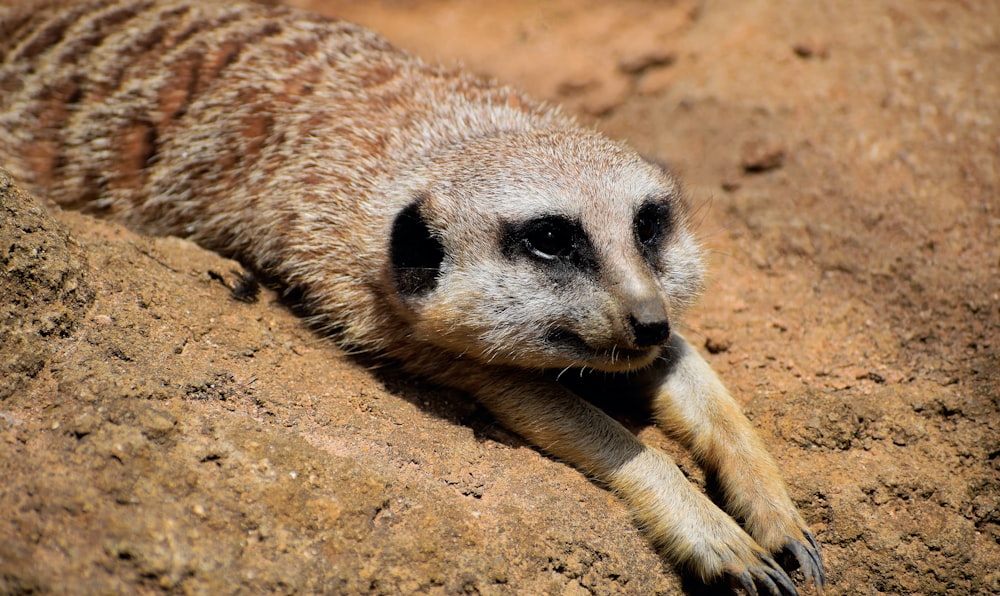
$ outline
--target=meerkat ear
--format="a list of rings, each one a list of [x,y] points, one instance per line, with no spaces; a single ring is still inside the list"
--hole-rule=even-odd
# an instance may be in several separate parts
[[[397,215],[392,228],[390,253],[396,287],[404,298],[421,296],[430,292],[436,287],[439,270],[445,255],[444,245],[434,234],[421,215],[420,207],[425,198],[421,197],[411,203]]]

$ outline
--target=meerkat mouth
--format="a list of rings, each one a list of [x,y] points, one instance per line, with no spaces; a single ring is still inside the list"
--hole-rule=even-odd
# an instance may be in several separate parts
[[[609,365],[612,370],[639,368],[646,365],[660,350],[660,346],[641,348],[635,348],[618,345],[607,347],[593,347],[579,335],[569,330],[560,328],[551,330],[546,334],[545,339],[547,343],[571,350],[580,363],[587,366],[595,366],[597,362]]]

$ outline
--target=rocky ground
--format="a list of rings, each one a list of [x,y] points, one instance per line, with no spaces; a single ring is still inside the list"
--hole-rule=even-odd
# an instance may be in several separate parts
[[[363,22],[424,57],[463,64],[567,105],[588,122],[674,168],[684,180],[712,258],[709,289],[686,329],[738,396],[783,468],[792,493],[822,543],[832,594],[994,594],[1000,588],[1000,3],[872,0],[813,3],[776,0],[471,2],[298,0],[297,4]],[[615,497],[506,432],[466,397],[348,359],[309,329],[267,288],[255,304],[233,299],[241,267],[180,239],[145,237],[78,214],[47,210],[0,178],[0,593],[302,592],[367,593],[682,593],[681,581],[647,544]],[[643,439],[677,452],[654,428],[644,428]],[[695,481],[698,471],[678,453]]]

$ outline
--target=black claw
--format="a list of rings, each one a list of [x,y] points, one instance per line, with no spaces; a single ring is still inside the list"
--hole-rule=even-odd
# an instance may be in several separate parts
[[[755,579],[755,583],[759,584],[763,588],[772,596],[782,596],[782,592],[778,586],[770,577],[770,570],[755,570],[751,572]]]
[[[796,567],[800,568],[804,574],[808,575],[813,559],[808,547],[802,543],[787,536],[783,550],[787,555],[784,557],[785,567],[794,569]],[[792,557],[788,557],[789,553]]]
[[[806,580],[812,580],[816,587],[821,588],[826,585],[826,575],[823,569],[823,556],[820,552],[816,539],[808,530],[802,531],[809,544],[805,544],[789,536],[785,542],[785,551],[791,554]]]
[[[825,573],[821,553],[814,537],[809,531],[805,530],[803,532],[808,544],[787,536],[784,548],[785,553],[792,556],[784,558],[787,567],[795,569],[794,565],[801,570],[805,579],[812,582],[819,588],[823,588],[825,584]]]
[[[792,596],[798,596],[798,592],[791,579],[784,570],[777,563],[773,558],[767,556],[766,563],[770,566],[769,575],[780,587],[782,591],[777,591],[777,585],[774,592],[779,596],[783,593]]]
[[[733,576],[733,580],[750,596],[758,596],[758,594],[755,583],[749,571],[745,571]]]
[[[820,588],[824,587],[826,583],[825,574],[825,569],[820,548],[813,534],[809,530],[805,530],[805,535],[811,546],[811,548],[808,552],[813,564],[813,567],[811,575],[814,582]]]
[[[798,596],[798,592],[787,573],[780,567],[774,559],[763,554],[760,558],[760,564],[751,568],[738,573],[734,572],[729,575],[732,589],[739,588],[751,596],[757,596],[763,594],[770,596]]]

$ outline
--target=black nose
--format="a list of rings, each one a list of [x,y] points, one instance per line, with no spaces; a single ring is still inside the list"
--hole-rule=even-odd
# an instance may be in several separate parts
[[[670,328],[669,321],[663,320],[648,322],[642,322],[631,315],[630,322],[635,343],[637,347],[650,347],[663,344],[670,337]]]

